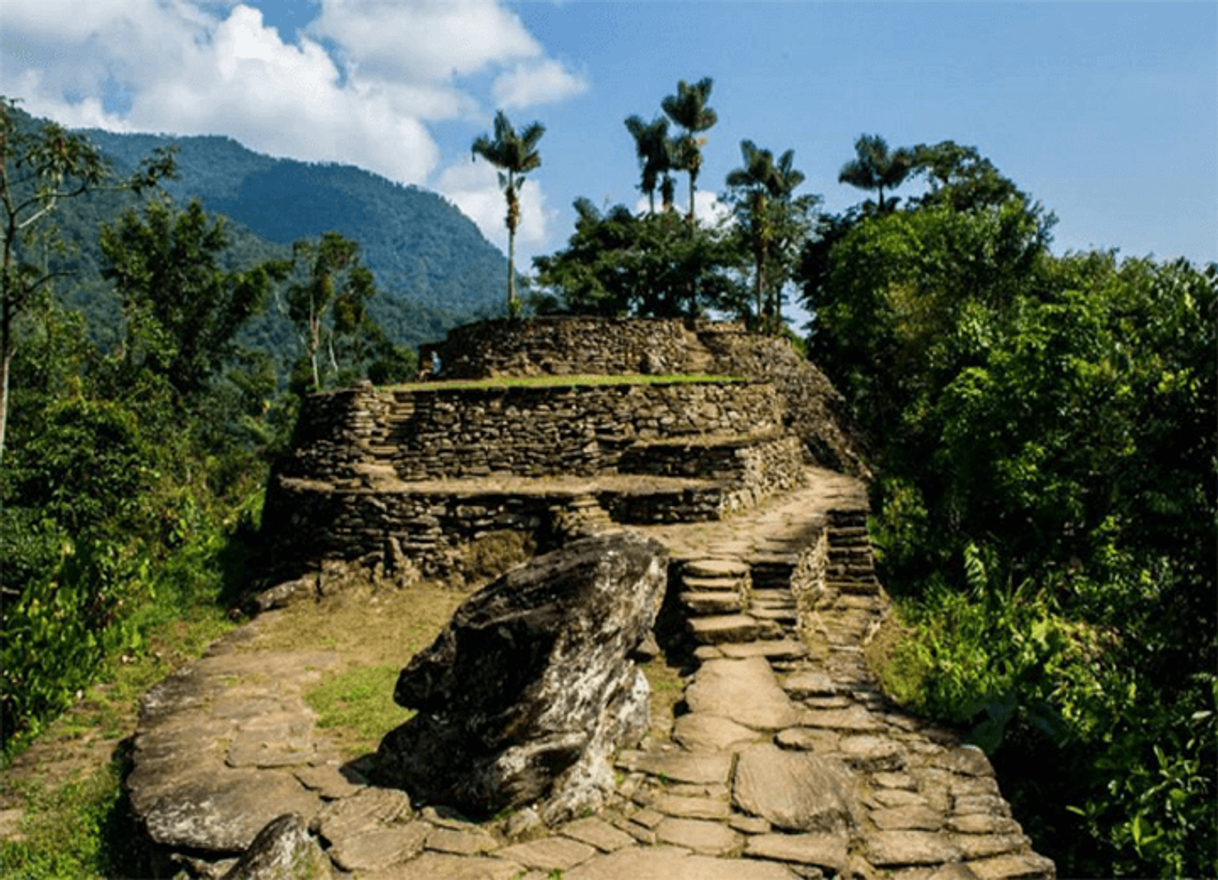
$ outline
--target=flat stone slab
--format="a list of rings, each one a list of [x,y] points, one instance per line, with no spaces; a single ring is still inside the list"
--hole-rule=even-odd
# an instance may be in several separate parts
[[[761,632],[761,626],[757,619],[745,614],[727,614],[692,618],[687,620],[687,625],[693,638],[701,643],[719,645],[728,642],[746,642],[755,640]]]
[[[914,830],[939,831],[944,825],[944,816],[939,812],[925,805],[912,804],[910,805],[886,808],[872,811],[869,817],[879,830]]]
[[[726,800],[704,797],[690,797],[662,794],[651,804],[651,808],[670,817],[686,819],[725,821],[731,817],[731,806]]]
[[[668,817],[655,828],[658,839],[662,842],[683,847],[704,855],[721,856],[739,848],[743,842],[741,836],[721,822],[695,819]]]
[[[347,838],[362,834],[381,826],[388,826],[411,816],[411,805],[408,795],[401,790],[382,788],[365,788],[352,797],[330,803],[318,815],[312,825],[324,839],[335,845]]]
[[[668,781],[698,784],[726,784],[730,778],[733,760],[731,753],[713,752],[690,753],[686,752],[652,753],[644,752],[623,752],[619,757],[619,764],[632,771],[637,770]]]
[[[746,844],[744,856],[811,865],[840,873],[846,866],[849,857],[848,848],[849,838],[844,835],[820,833],[804,833],[800,834],[764,834],[750,837]]]
[[[743,600],[738,594],[726,591],[699,591],[681,593],[679,597],[681,602],[691,614],[710,615],[718,615],[729,614],[740,611],[743,606]]]
[[[742,643],[729,643],[718,646],[726,658],[739,659],[758,656],[773,660],[792,660],[802,658],[808,654],[808,648],[804,643],[795,639],[783,638],[781,639],[767,639]],[[761,618],[766,616],[758,612],[749,612]]]
[[[612,852],[634,845],[634,839],[624,832],[616,828],[601,818],[595,816],[576,820],[565,825],[559,831],[565,836],[596,848],[605,852]]]
[[[496,852],[497,857],[507,859],[530,868],[549,871],[565,871],[597,854],[596,848],[582,842],[561,836],[544,838],[504,847]]]
[[[677,718],[674,723],[672,736],[674,740],[691,751],[704,750],[730,750],[733,746],[757,741],[763,738],[764,734],[729,719],[703,712],[690,712]]]
[[[842,737],[839,748],[844,761],[852,767],[871,771],[898,771],[904,768],[906,760],[906,751],[899,742],[883,737],[872,735],[855,735]]]
[[[689,560],[684,563],[682,571],[684,577],[720,579],[725,578],[743,578],[749,574],[749,565],[745,562],[739,560],[715,558]]]
[[[768,662],[762,656],[744,659],[718,659],[707,661],[698,671],[693,682],[686,689],[685,700],[692,712],[702,712],[726,718],[744,726],[759,730],[777,730],[795,725],[800,717],[800,712],[778,685]]]
[[[840,762],[804,753],[784,750],[770,744],[750,746],[741,752],[734,768],[732,798],[735,806],[747,813],[765,818],[779,829],[844,834],[856,827],[855,806],[857,794],[856,782],[849,770]]]
[[[800,724],[807,727],[864,732],[882,730],[884,726],[881,720],[862,706],[856,705],[843,709],[805,709],[799,719]]]
[[[416,859],[378,872],[361,874],[358,880],[512,880],[526,873],[521,865],[504,859],[480,857],[473,858],[430,852],[425,852]]]
[[[721,859],[700,855],[692,855],[680,848],[667,846],[624,849],[609,855],[593,859],[563,874],[563,880],[796,880],[796,875],[782,864],[748,859]]]
[[[407,860],[420,852],[431,828],[418,822],[392,828],[382,828],[342,839],[339,843],[329,849],[327,853],[336,866],[345,871],[352,872],[378,871]]]
[[[499,848],[500,844],[491,834],[475,826],[468,829],[462,829],[442,827],[434,828],[428,836],[426,842],[426,849],[455,855],[468,856],[479,855],[491,852]]]
[[[998,856],[992,858],[970,861],[965,864],[979,880],[1030,880],[1030,878],[1044,878],[1048,880],[1056,876],[1056,869],[1052,860],[1034,853],[1024,853]]]
[[[783,689],[794,699],[822,696],[832,696],[840,693],[840,689],[835,685],[830,677],[822,672],[808,670],[791,673],[782,683]]]
[[[960,860],[962,856],[960,849],[946,835],[925,831],[878,831],[867,836],[866,853],[871,864],[879,868],[894,868],[904,866],[934,865]]]
[[[687,575],[682,578],[682,582],[688,592],[713,592],[721,594],[727,593],[740,596],[741,586],[739,579],[729,578],[715,578],[691,577]]]

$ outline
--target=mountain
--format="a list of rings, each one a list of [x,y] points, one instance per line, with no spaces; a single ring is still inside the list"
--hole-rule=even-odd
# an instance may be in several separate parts
[[[333,230],[360,243],[364,258],[386,294],[440,311],[466,315],[498,311],[502,304],[506,257],[485,239],[475,224],[442,196],[415,186],[404,186],[352,166],[279,159],[252,152],[231,138],[215,136],[175,137],[87,130],[82,132],[123,167],[132,167],[158,147],[176,145],[181,179],[166,186],[176,198],[200,197],[209,211],[225,214],[272,243],[285,244]]]

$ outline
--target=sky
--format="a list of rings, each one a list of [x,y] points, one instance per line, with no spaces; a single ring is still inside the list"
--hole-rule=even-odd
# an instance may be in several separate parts
[[[799,192],[820,194],[828,211],[842,211],[867,196],[836,180],[860,133],[879,134],[893,147],[952,140],[973,147],[1057,216],[1053,251],[1117,248],[1121,256],[1218,262],[1218,3],[831,3],[806,0],[675,0],[668,2],[557,0],[9,0],[0,5],[0,94],[21,99],[25,110],[70,126],[185,135],[221,134],[269,155],[357,165],[402,183],[424,186],[449,198],[506,252],[505,206],[492,168],[469,152],[474,137],[491,130],[495,110],[503,109],[517,127],[542,122],[541,167],[528,177],[517,239],[518,267],[527,271],[532,257],[562,248],[573,230],[575,198],[642,208],[638,163],[623,119],[636,114],[650,121],[680,80],[714,79],[710,105],[719,115],[707,138],[697,200],[700,216],[713,217],[728,172],[741,165],[740,142],[746,138],[778,155],[790,148],[807,179]],[[677,203],[689,203],[683,176]],[[921,192],[909,184],[898,195]]]

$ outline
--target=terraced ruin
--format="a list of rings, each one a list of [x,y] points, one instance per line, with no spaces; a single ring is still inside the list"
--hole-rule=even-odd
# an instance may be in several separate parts
[[[616,788],[604,810],[547,828],[527,810],[479,824],[434,807],[417,808],[404,793],[369,784],[361,763],[342,758],[300,696],[337,658],[321,650],[304,655],[249,652],[258,621],[216,646],[208,657],[149,692],[136,740],[133,800],[158,844],[187,854],[199,874],[242,876],[233,861],[263,827],[285,812],[296,812],[325,846],[319,864],[343,877],[548,879],[893,877],[902,880],[1008,880],[1055,875],[1013,818],[984,753],[891,704],[868,668],[863,649],[888,610],[867,534],[865,483],[846,472],[860,461],[833,415],[832,389],[812,367],[774,340],[757,340],[730,326],[638,321],[540,321],[467,327],[436,351],[443,377],[470,381],[498,376],[654,374],[618,384],[456,385],[389,390],[362,387],[311,398],[302,416],[294,453],[270,486],[265,527],[279,572],[293,580],[267,604],[291,601],[330,563],[361,564],[383,579],[461,576],[464,548],[504,532],[523,533],[540,548],[625,527],[660,541],[669,551],[668,592],[655,649],[686,664],[681,701],[655,709],[643,742],[616,755]]]

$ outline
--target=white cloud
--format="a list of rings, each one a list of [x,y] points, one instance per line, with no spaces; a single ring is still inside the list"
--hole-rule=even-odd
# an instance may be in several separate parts
[[[510,71],[500,75],[495,81],[492,91],[496,106],[508,109],[524,107],[537,104],[557,102],[586,91],[588,86],[585,78],[570,72],[557,60],[550,59],[537,63],[520,64]]]
[[[258,151],[307,160],[351,162],[404,183],[426,184],[441,164],[440,150],[427,125],[434,120],[483,118],[484,99],[504,97],[518,106],[570,96],[585,88],[584,80],[550,60],[514,12],[496,0],[320,0],[321,13],[294,42],[287,43],[254,6],[232,0],[41,0],[5,5],[0,43],[0,93],[23,98],[25,110],[72,126],[183,134],[226,133]],[[545,236],[544,200],[535,182],[524,189],[525,218],[518,237],[523,244]],[[463,199],[453,199],[488,231],[502,227],[502,208],[493,224],[479,218],[478,186],[458,187]],[[481,97],[462,77],[481,73]],[[488,188],[498,197],[492,172]]]
[[[337,41],[361,73],[387,77],[437,81],[478,72],[489,65],[542,56],[542,48],[515,15],[492,0],[405,0],[389,3],[378,0],[325,0],[321,16],[310,26],[311,33]]]
[[[506,200],[499,186],[496,169],[480,158],[470,162],[460,163],[447,167],[439,176],[437,189],[473,220],[488,239],[506,253],[508,244],[505,221],[506,213]],[[547,209],[544,195],[537,180],[526,178],[521,191],[521,221],[516,233],[517,250],[527,252],[545,243],[548,236],[548,225],[553,213]],[[518,254],[517,269],[528,269]]]

